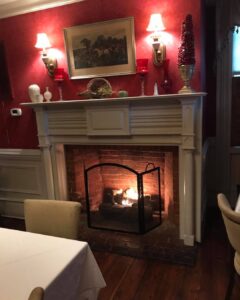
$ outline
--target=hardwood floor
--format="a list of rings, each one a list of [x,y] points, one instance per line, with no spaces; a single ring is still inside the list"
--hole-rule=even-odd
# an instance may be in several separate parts
[[[232,250],[229,245],[222,220],[219,211],[209,214],[203,242],[199,246],[198,257],[196,265],[192,267],[162,263],[158,261],[140,259],[103,252],[93,252],[107,284],[107,287],[100,291],[99,300],[224,300],[225,294],[230,276],[232,265]],[[2,217],[1,226],[9,228],[24,230],[23,222]],[[240,278],[238,277],[235,284],[231,300],[240,300]]]
[[[232,265],[232,251],[228,243],[224,227],[220,215],[212,217],[210,216],[206,229],[204,240],[199,246],[198,259],[195,267],[188,267],[177,265],[172,265],[156,261],[137,259],[129,257],[106,253],[94,252],[95,257],[99,265],[108,287],[100,291],[99,300],[182,300],[223,300],[227,287]],[[232,296],[232,300],[240,300],[240,287],[239,278],[237,278]]]

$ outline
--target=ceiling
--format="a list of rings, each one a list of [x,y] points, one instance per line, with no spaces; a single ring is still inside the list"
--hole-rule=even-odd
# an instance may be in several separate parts
[[[65,5],[86,0],[0,0],[0,19],[17,15],[36,11],[59,6]],[[214,5],[216,4],[216,0],[204,0],[205,4],[208,5]]]
[[[77,2],[84,1],[86,0],[0,0],[0,19],[3,18],[31,12],[44,9],[60,6]]]

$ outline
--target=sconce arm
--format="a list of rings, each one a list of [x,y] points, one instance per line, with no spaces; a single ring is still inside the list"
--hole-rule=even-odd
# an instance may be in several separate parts
[[[153,48],[153,61],[154,65],[158,66],[162,66],[164,62],[166,59],[166,45],[162,44],[164,43],[154,43],[152,44]]]
[[[49,76],[53,77],[54,73],[54,71],[57,67],[57,59],[54,57],[49,57],[47,53],[43,51],[42,56],[42,60],[44,63],[46,68],[47,68]]]

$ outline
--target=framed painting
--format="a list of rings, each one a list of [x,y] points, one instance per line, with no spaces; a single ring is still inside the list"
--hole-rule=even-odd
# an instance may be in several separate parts
[[[64,29],[65,46],[67,55],[69,74],[71,79],[91,78],[95,77],[112,76],[130,74],[136,73],[135,50],[134,27],[134,21],[133,16],[129,18],[117,19],[113,20],[77,26]]]

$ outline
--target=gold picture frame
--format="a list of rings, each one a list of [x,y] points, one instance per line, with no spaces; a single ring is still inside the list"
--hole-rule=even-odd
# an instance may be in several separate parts
[[[128,18],[124,18],[101,22],[76,26],[64,29],[64,34],[68,65],[69,75],[71,79],[77,79],[99,77],[133,74],[136,73],[135,43],[134,32],[134,20],[133,16]]]

